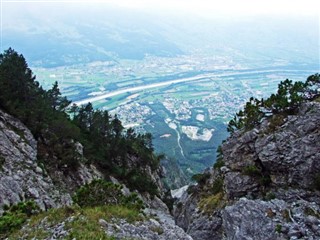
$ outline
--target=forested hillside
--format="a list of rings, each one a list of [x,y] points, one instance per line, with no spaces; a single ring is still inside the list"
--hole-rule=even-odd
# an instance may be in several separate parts
[[[127,183],[129,188],[148,192],[154,195],[159,193],[155,182],[144,172],[146,166],[150,166],[153,172],[158,169],[161,156],[157,156],[153,153],[152,138],[151,134],[137,134],[131,129],[125,130],[117,116],[110,116],[108,111],[94,110],[90,103],[84,106],[71,105],[70,101],[61,95],[57,81],[50,90],[45,90],[40,86],[23,56],[10,48],[0,55],[0,108],[21,120],[31,131],[38,143],[38,161],[42,162],[44,166],[52,171],[56,169],[63,170],[66,174],[76,169],[80,163],[96,165],[106,176],[111,174]],[[79,142],[83,147],[84,158],[80,158],[77,148]]]

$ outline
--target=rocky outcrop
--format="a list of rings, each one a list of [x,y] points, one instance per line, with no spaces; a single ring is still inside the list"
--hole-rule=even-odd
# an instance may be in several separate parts
[[[234,204],[225,208],[222,213],[224,232],[228,239],[248,239],[248,238],[260,240],[289,239],[319,239],[320,235],[320,225],[319,215],[320,209],[318,204],[309,202],[301,199],[290,203],[283,200],[275,199],[270,201],[254,200],[249,200],[245,198],[242,198]]]
[[[246,132],[236,132],[222,144],[224,167],[207,171],[208,177],[204,183],[191,187],[181,198],[175,206],[175,216],[177,224],[182,227],[195,239],[319,239],[320,201],[320,135],[320,103],[316,102],[303,103],[296,115],[283,116],[275,115],[266,120],[254,129]],[[219,179],[223,182],[217,190]],[[213,222],[209,228],[209,222]]]
[[[18,120],[0,110],[0,211],[5,204],[11,204],[27,200],[34,200],[39,206],[43,210],[53,207],[71,204],[71,196],[73,189],[93,179],[101,177],[101,174],[93,168],[89,168],[83,165],[78,168],[78,170],[66,175],[62,172],[57,171],[53,173],[48,173],[42,164],[37,161],[37,142],[28,128]],[[54,174],[55,178],[51,178]]]
[[[114,219],[111,223],[101,219],[98,221],[105,231],[107,235],[112,236],[116,239],[126,239],[157,240],[166,240],[170,239],[183,240],[191,240],[193,239],[180,228],[181,227],[176,226],[172,217],[168,215],[160,217],[160,219],[158,214],[157,217],[158,219],[153,218],[149,218],[148,220],[130,223],[125,220]]]
[[[63,168],[60,170],[56,168],[54,170],[46,169],[43,165],[37,158],[37,150],[39,145],[30,131],[26,126],[17,119],[7,114],[0,110],[0,216],[4,205],[8,205],[28,200],[34,200],[42,210],[46,210],[50,208],[56,208],[72,204],[72,193],[80,186],[91,181],[96,178],[103,178],[102,174],[93,166],[88,167],[82,164],[74,171],[70,171],[66,172]],[[133,223],[122,219],[117,219],[113,221],[101,219],[97,222],[91,224],[99,224],[105,231],[107,235],[116,237],[115,239],[131,238],[148,239],[171,239],[192,240],[192,238],[176,225],[170,213],[168,208],[158,196],[151,197],[148,193],[141,194],[137,194],[143,201],[146,208],[144,212],[145,220]],[[47,239],[59,239],[68,237],[71,230],[69,225],[76,219],[74,216],[53,224],[48,223],[48,218],[45,218],[38,224],[37,229],[46,232]],[[161,194],[164,194],[163,187],[160,179],[162,175],[162,168],[152,169],[151,166],[146,166],[143,170],[156,184]],[[129,169],[139,168],[139,157],[129,156]],[[28,222],[22,228],[21,232],[26,239],[33,231]],[[81,157],[82,154],[82,144],[76,143],[76,148]],[[123,194],[128,195],[132,192],[123,184]],[[121,184],[118,180],[111,176],[110,179],[113,183]]]

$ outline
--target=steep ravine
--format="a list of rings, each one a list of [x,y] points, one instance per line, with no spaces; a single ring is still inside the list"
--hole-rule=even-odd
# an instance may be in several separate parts
[[[102,217],[96,221],[90,220],[86,214],[88,210],[80,209],[76,206],[72,206],[73,202],[72,197],[76,189],[85,184],[90,182],[94,179],[99,179],[105,177],[92,165],[88,165],[80,164],[77,170],[66,173],[62,170],[60,171],[56,169],[52,172],[48,172],[42,163],[37,160],[37,142],[31,132],[22,122],[8,114],[0,110],[0,218],[4,210],[4,205],[12,205],[21,202],[32,200],[39,206],[42,211],[50,211],[47,213],[42,213],[36,223],[31,224],[27,221],[20,231],[14,233],[13,237],[9,236],[9,239],[27,239],[64,239],[70,237],[69,234],[77,230],[70,229],[70,225],[73,226],[86,219],[86,224],[92,224],[103,230],[107,240],[111,235],[117,239],[127,238],[134,239],[157,239],[161,240],[172,239],[193,239],[179,227],[175,225],[173,217],[171,216],[167,207],[161,199],[156,196],[152,198],[147,194],[138,195],[143,201],[145,208],[143,212],[143,216],[139,221],[133,222],[123,219],[114,217],[107,221]],[[148,167],[145,172],[150,175],[155,182],[159,182],[160,178],[161,169],[153,171]],[[139,160],[137,157],[130,157],[130,167],[137,167]],[[126,196],[130,194],[129,189],[124,186],[123,191]],[[56,219],[54,223],[49,220],[57,217],[57,212],[60,212],[60,219]],[[111,181],[116,184],[121,184],[117,179],[110,177]],[[78,149],[80,156],[82,153],[82,146],[78,142]],[[0,220],[0,230],[5,228]],[[60,208],[56,212],[50,210],[53,208]],[[161,183],[156,184],[161,190]],[[0,239],[4,233],[0,231]],[[74,239],[88,239],[79,237]],[[103,212],[95,214],[100,214],[103,216]]]
[[[320,233],[320,135],[320,102],[315,102],[303,103],[296,115],[282,116],[274,116],[250,131],[244,132],[236,132],[222,144],[222,149],[224,166],[210,169],[203,174],[203,178],[198,185],[190,187],[182,196],[176,204],[174,212],[176,223],[196,240],[231,239],[253,239],[257,240],[292,239],[320,239]]]
[[[95,223],[108,235],[120,239],[126,238],[139,239],[192,239],[196,240],[231,239],[320,239],[320,169],[320,102],[310,102],[302,105],[296,115],[265,120],[261,125],[247,132],[237,132],[223,143],[222,148],[224,166],[209,169],[203,174],[198,184],[187,189],[174,206],[174,220],[169,213],[167,206],[157,197],[140,196],[147,207],[144,211],[144,219],[134,222],[113,218],[109,221],[101,218]],[[49,173],[37,159],[37,142],[29,130],[17,119],[0,110],[0,210],[6,204],[12,204],[27,200],[34,200],[42,210],[64,206],[72,204],[72,196],[74,189],[96,178],[101,178],[102,174],[93,166],[82,165],[68,176],[62,172]],[[69,216],[48,228],[47,217],[40,221],[36,228],[48,229],[48,239],[62,239],[67,237],[70,231],[66,226],[83,214],[82,210],[74,209]],[[32,230],[32,226],[27,223],[22,229],[26,240]],[[154,180],[159,181],[159,176],[155,173]],[[132,165],[138,161],[133,159]],[[81,145],[78,152],[81,153]]]

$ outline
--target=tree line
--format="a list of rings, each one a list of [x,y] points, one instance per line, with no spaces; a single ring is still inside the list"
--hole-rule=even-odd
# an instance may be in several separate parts
[[[158,168],[161,157],[154,154],[151,134],[138,134],[131,128],[125,130],[117,116],[111,116],[107,111],[95,110],[91,103],[80,107],[72,103],[66,97],[62,96],[57,82],[53,83],[52,89],[46,90],[40,86],[22,54],[18,54],[14,49],[10,48],[0,55],[0,108],[21,120],[32,132],[38,142],[38,158],[47,168],[68,171],[76,169],[81,162],[98,166],[106,175],[111,174],[128,182],[129,186],[140,191],[150,191],[156,194],[156,184],[144,174],[145,167],[150,165],[153,170]],[[84,159],[80,156],[75,142],[80,142],[84,147]],[[139,159],[138,166],[130,167],[127,162],[133,158]]]
[[[248,130],[253,128],[260,123],[265,119],[271,116],[278,114],[288,115],[289,114],[294,114],[302,103],[306,101],[311,101],[315,99],[320,97],[320,76],[317,72],[316,74],[309,76],[305,82],[298,81],[294,82],[288,79],[279,83],[277,92],[266,99],[259,99],[251,97],[249,101],[245,105],[243,109],[236,113],[233,119],[231,119],[228,125],[227,130],[232,133],[237,130],[243,129]]]

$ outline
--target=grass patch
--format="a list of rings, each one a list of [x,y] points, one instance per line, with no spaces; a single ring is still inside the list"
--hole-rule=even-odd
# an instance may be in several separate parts
[[[202,198],[199,203],[199,208],[204,212],[209,214],[215,212],[213,211],[219,207],[221,207],[224,205],[223,198],[223,194],[224,193],[220,192],[219,193],[212,195],[207,196]]]
[[[138,211],[137,210],[129,209],[125,207],[117,206],[106,206],[102,207],[86,208],[82,210],[82,214],[77,216],[74,221],[70,222],[66,225],[67,229],[72,229],[67,239],[92,239],[113,240],[114,238],[106,235],[104,231],[101,227],[99,223],[99,219],[103,219],[107,221],[113,218],[125,219],[129,222],[134,222],[139,220],[143,220]]]
[[[43,212],[37,215],[31,217],[29,221],[25,227],[10,234],[8,240],[19,239],[44,239],[53,236],[49,228],[53,229],[59,223],[65,222],[64,230],[68,232],[68,235],[64,239],[90,239],[113,240],[115,239],[111,236],[107,236],[98,221],[102,219],[108,222],[112,219],[125,219],[126,221],[131,223],[144,220],[139,210],[117,205],[107,205],[101,206],[80,208],[79,206],[66,207],[58,209],[52,209],[47,212]]]
[[[259,176],[261,175],[261,171],[254,165],[248,165],[250,166],[246,166],[243,170],[242,172],[244,175],[253,176],[251,177]]]

